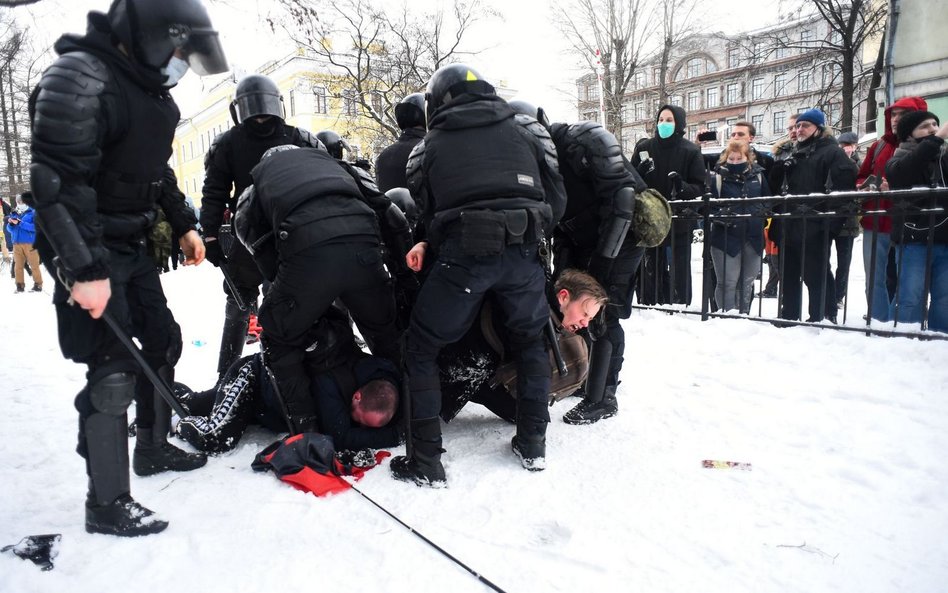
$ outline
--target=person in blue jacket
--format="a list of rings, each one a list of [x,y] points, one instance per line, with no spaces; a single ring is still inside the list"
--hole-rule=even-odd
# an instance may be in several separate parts
[[[728,213],[751,215],[747,218],[733,219],[716,219],[712,221],[710,236],[710,250],[716,278],[715,300],[724,311],[737,310],[744,315],[749,313],[754,291],[754,282],[760,270],[764,241],[765,218],[752,215],[762,209],[762,204],[727,206]],[[770,195],[764,168],[755,162],[754,156],[746,142],[732,140],[724,151],[712,176],[711,191],[714,198],[753,198]],[[719,208],[716,213],[721,214],[724,209]]]
[[[29,194],[24,194],[16,197],[17,206],[9,215],[5,230],[11,241],[14,261],[14,270],[16,287],[15,292],[20,293],[25,292],[24,268],[28,261],[34,283],[31,292],[41,292],[43,287],[43,279],[40,269],[39,255],[34,246],[36,234],[34,217],[36,212],[26,202],[25,198]]]

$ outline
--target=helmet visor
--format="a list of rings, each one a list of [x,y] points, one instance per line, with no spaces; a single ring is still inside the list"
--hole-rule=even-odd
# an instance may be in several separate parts
[[[249,118],[258,116],[271,115],[283,119],[284,117],[282,102],[280,96],[267,93],[258,92],[245,94],[240,96],[235,99],[234,103],[236,107],[238,122],[242,122]]]
[[[222,73],[228,71],[228,65],[217,32],[212,30],[194,30],[180,47],[183,54],[183,59],[187,61],[191,69],[200,76]]]

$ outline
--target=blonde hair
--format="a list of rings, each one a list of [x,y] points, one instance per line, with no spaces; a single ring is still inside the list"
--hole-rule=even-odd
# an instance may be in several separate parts
[[[727,158],[731,152],[737,152],[743,154],[747,159],[749,167],[753,165],[755,161],[755,157],[754,152],[750,150],[749,144],[738,140],[732,140],[721,154],[717,164],[722,165],[727,163]]]

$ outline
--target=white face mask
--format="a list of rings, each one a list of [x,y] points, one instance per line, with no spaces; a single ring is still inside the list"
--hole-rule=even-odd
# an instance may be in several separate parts
[[[161,73],[167,77],[167,81],[162,85],[166,87],[172,87],[184,76],[189,69],[189,65],[187,61],[181,59],[173,55],[166,66],[161,69]]]

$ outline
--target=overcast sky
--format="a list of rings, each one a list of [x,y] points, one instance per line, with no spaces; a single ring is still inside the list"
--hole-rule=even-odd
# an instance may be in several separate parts
[[[546,108],[553,121],[575,120],[575,80],[581,73],[582,57],[571,53],[568,44],[553,22],[553,3],[549,0],[484,0],[486,4],[496,10],[501,16],[475,25],[467,38],[467,49],[484,51],[467,61],[491,82],[500,83],[517,91],[517,97]],[[271,34],[263,19],[272,4],[269,0],[231,0],[225,4],[218,2],[207,3],[213,24],[220,31],[224,48],[232,68],[253,71],[267,61],[287,54],[290,48]],[[745,0],[700,0],[696,20],[707,32],[724,30],[730,33],[757,28],[772,23],[776,17],[777,2],[750,3]],[[49,45],[61,32],[82,32],[85,27],[85,15],[88,10],[108,10],[109,0],[45,0],[29,8],[39,45]],[[185,118],[196,109],[201,99],[202,85],[199,77],[190,72],[173,92]],[[450,0],[412,0],[410,7],[437,5],[440,1],[450,7]]]

